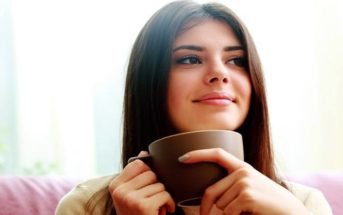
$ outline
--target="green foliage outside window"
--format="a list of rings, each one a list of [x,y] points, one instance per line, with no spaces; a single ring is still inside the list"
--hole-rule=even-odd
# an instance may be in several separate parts
[[[49,163],[42,161],[36,161],[29,167],[27,167],[23,169],[23,173],[26,175],[45,175],[54,174],[58,173],[59,169],[59,165],[56,163],[52,163],[54,162]]]

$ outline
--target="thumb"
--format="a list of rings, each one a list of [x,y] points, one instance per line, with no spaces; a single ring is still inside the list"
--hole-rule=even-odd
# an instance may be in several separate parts
[[[140,154],[139,152],[138,157],[141,157],[149,155],[150,154],[146,151],[140,151]]]

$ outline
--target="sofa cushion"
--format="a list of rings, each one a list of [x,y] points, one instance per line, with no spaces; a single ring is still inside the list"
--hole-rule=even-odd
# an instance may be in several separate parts
[[[53,215],[60,198],[73,188],[77,184],[81,181],[80,179],[57,176],[0,176],[0,215],[16,215],[20,214],[31,215]],[[333,214],[343,214],[343,204],[341,203],[343,199],[343,172],[321,172],[317,173],[297,174],[290,175],[286,178],[291,181],[317,188],[325,195],[333,211]]]
[[[50,215],[54,214],[55,209],[60,198],[68,192],[72,187],[76,185],[79,180],[75,179],[47,176],[0,176],[0,215],[16,215],[20,214],[35,215]]]
[[[313,173],[309,173],[293,174],[288,176],[287,179],[288,180],[296,182],[312,187],[316,188],[322,192],[326,198],[331,207],[334,214],[343,214],[343,203],[342,205],[343,197],[343,172],[317,172]]]

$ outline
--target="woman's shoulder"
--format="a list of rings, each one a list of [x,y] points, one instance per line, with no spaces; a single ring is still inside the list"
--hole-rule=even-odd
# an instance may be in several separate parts
[[[305,201],[307,197],[313,193],[321,193],[318,189],[301,184],[294,182],[290,181],[286,181],[287,186],[292,193],[296,196],[303,201]]]
[[[57,207],[56,211],[56,215],[68,215],[85,214],[87,204],[91,198],[93,198],[96,193],[103,192],[107,192],[107,188],[110,182],[115,178],[117,174],[109,175],[95,178],[84,181],[79,184],[75,187],[61,199]],[[98,207],[101,208],[106,208],[104,207]]]
[[[293,182],[287,181],[286,183],[289,189],[293,194],[295,196],[302,202],[308,210],[309,210],[314,214],[322,214],[327,215],[332,214],[331,208],[322,192],[318,189],[301,184]]]

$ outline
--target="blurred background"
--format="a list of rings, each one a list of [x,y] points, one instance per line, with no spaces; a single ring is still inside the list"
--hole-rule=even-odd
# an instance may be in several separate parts
[[[164,0],[127,1],[102,0],[0,0],[0,174],[37,175],[57,174],[61,175],[93,176],[117,172],[120,168],[121,122],[122,105],[125,71],[130,50],[137,34],[149,17],[159,8],[170,1]],[[343,0],[259,0],[226,0],[221,2],[233,9],[246,24],[256,43],[264,68],[266,80],[273,142],[277,164],[283,173],[343,170],[343,91],[341,86],[343,82]]]

